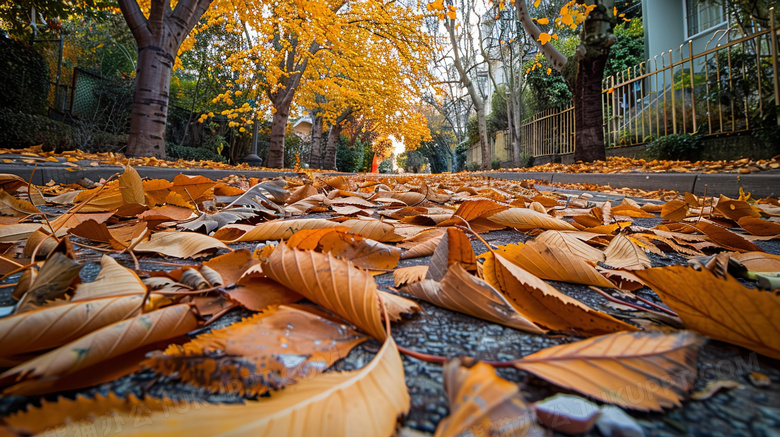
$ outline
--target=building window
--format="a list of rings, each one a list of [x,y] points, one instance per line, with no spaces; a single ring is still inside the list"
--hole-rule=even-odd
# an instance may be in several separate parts
[[[718,25],[725,21],[723,7],[718,0],[686,0],[687,37],[691,37]]]

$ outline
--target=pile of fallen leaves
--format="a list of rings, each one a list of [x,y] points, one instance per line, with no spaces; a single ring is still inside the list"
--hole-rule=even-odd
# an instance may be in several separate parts
[[[764,253],[755,241],[780,238],[780,204],[777,199],[679,197],[664,204],[594,203],[589,198],[537,191],[531,182],[490,181],[469,177],[363,177],[295,178],[225,184],[200,176],[179,175],[173,180],[143,180],[131,166],[123,174],[88,189],[36,187],[13,175],[0,175],[1,246],[0,269],[17,302],[0,322],[0,396],[36,396],[95,386],[145,367],[213,392],[243,393],[251,398],[241,405],[202,405],[180,410],[168,399],[104,396],[46,401],[0,419],[0,434],[29,435],[85,424],[118,433],[210,435],[226,433],[277,435],[392,435],[410,405],[400,353],[444,364],[444,384],[450,400],[450,415],[440,423],[436,435],[454,435],[500,425],[502,433],[544,434],[537,421],[555,428],[555,413],[541,403],[531,407],[521,385],[498,377],[493,366],[517,368],[594,400],[637,411],[659,411],[680,406],[697,378],[697,351],[708,337],[780,359],[780,296],[741,284],[737,276],[775,289],[780,256]],[[579,340],[541,350],[511,362],[475,363],[468,357],[452,360],[420,354],[395,345],[392,329],[420,308],[407,296],[536,335],[569,335]],[[615,303],[643,314],[620,318],[587,306],[545,281],[585,284]],[[369,338],[382,344],[372,361],[358,371],[326,372],[331,365]],[[151,255],[193,260],[216,253],[208,260],[171,269],[141,270],[139,257]],[[483,240],[483,234],[508,229],[533,237],[526,242],[495,247]],[[651,268],[649,255],[674,253],[690,258],[690,265]],[[254,314],[238,323],[211,331],[207,327],[237,307]],[[93,282],[82,282],[78,272],[99,251],[101,270]],[[397,289],[379,289],[373,275],[393,272]],[[634,292],[646,286],[657,292],[663,304],[641,298]],[[398,268],[399,260],[428,256],[429,264]],[[626,387],[657,387],[651,395],[634,397]],[[128,254],[134,262],[133,268],[119,264],[112,254]],[[640,226],[639,220],[661,217],[664,221],[653,227]],[[473,240],[482,241],[489,250],[476,257]],[[68,210],[57,216],[40,212],[43,206]],[[252,243],[254,250],[229,248],[237,243]]]
[[[736,160],[710,161],[679,161],[638,159],[625,157],[608,157],[606,161],[597,161],[590,163],[579,162],[574,164],[548,163],[527,168],[501,169],[495,171],[530,172],[588,173],[633,173],[637,172],[660,173],[672,172],[677,173],[733,173],[746,174],[780,169],[780,156],[767,160],[763,159],[755,160],[748,158]]]

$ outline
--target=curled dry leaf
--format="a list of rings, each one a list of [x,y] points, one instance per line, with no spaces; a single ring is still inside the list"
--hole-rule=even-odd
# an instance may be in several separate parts
[[[467,271],[476,272],[477,268],[476,258],[468,236],[462,230],[455,228],[448,228],[435,250],[430,261],[426,279],[431,279],[437,281],[441,281],[451,265],[458,264]]]
[[[639,411],[660,411],[664,408],[679,407],[684,396],[691,388],[696,377],[697,350],[703,343],[703,339],[690,332],[683,331],[670,335],[654,332],[619,333],[596,337],[577,342],[550,347],[515,361],[514,366],[562,387],[573,390],[600,401]]]
[[[481,431],[490,430],[489,436],[508,435],[515,435],[527,437],[540,437],[545,435],[544,431],[535,424],[535,416],[530,406],[524,399],[517,385],[498,376],[492,366],[480,362],[469,368],[463,367],[457,358],[444,364],[444,385],[449,399],[450,415],[441,421],[436,430],[435,437],[444,437],[474,435],[482,435]]]
[[[350,229],[346,232],[358,235],[381,242],[397,242],[403,240],[403,237],[395,233],[393,225],[376,219],[350,219],[341,223],[342,226],[348,226]]]
[[[101,270],[93,282],[80,284],[76,289],[72,301],[92,299],[101,297],[116,296],[132,294],[137,294],[144,295],[148,289],[135,272],[122,266],[118,262],[108,255],[104,255],[101,259]]]
[[[447,229],[431,229],[433,230],[423,231],[410,238],[405,239],[403,243],[399,243],[396,247],[408,249],[409,250],[401,254],[401,259],[407,259],[432,255],[440,243]]]
[[[156,347],[158,343],[184,335],[198,326],[198,320],[189,305],[174,305],[109,325],[92,332],[80,338],[4,372],[0,377],[0,387],[5,387],[3,395],[10,396],[43,394],[91,386],[117,378],[133,371],[145,352]]]
[[[192,232],[161,232],[152,234],[150,240],[141,242],[135,246],[134,251],[139,252],[152,252],[161,254],[167,256],[182,258],[187,258],[194,257],[207,251],[211,251],[219,249],[225,249],[230,250],[230,248],[216,238],[201,234]]]
[[[260,394],[269,390],[278,390],[304,379],[312,378],[328,368],[336,361],[347,356],[353,347],[367,339],[367,337],[334,321],[309,312],[300,307],[279,306],[273,307],[233,325],[204,334],[183,345],[172,345],[164,352],[155,353],[143,365],[166,375],[178,374],[183,381],[218,392],[234,392]]]
[[[718,244],[725,247],[737,250],[741,252],[763,252],[760,248],[753,243],[723,227],[707,221],[701,220],[696,224],[696,228],[709,237],[713,241]]]
[[[415,266],[410,266],[396,269],[393,274],[395,287],[399,287],[408,284],[424,280],[427,275],[428,269],[428,265],[417,265]]]
[[[51,349],[74,340],[99,328],[133,316],[141,309],[142,295],[113,297],[61,304],[43,308],[8,317],[0,318],[0,357],[5,358],[26,353]]]
[[[715,209],[729,219],[737,223],[741,218],[746,217],[760,218],[761,214],[759,209],[753,207],[745,201],[730,199],[722,195],[721,195],[715,207]]]
[[[367,271],[357,268],[350,262],[337,259],[333,255],[287,248],[282,242],[266,260],[261,261],[262,270],[268,277],[341,316],[376,339],[383,339],[387,336],[381,321],[376,284],[373,278]]]
[[[534,239],[543,243],[550,247],[556,247],[574,254],[585,260],[596,263],[605,261],[605,254],[600,250],[584,242],[581,238],[583,233],[579,232],[551,231],[545,231]],[[587,233],[591,238],[595,235]]]
[[[673,200],[663,205],[660,213],[661,217],[667,220],[672,221],[682,221],[687,216],[689,208],[688,204],[682,201],[678,200]]]
[[[752,235],[761,236],[780,236],[780,223],[773,222],[759,218],[749,216],[741,217],[738,222],[739,226]]]
[[[525,208],[511,208],[491,215],[487,218],[491,221],[501,225],[523,230],[541,229],[550,230],[576,230],[576,228],[567,222],[533,210]]]
[[[499,255],[488,253],[483,266],[483,274],[487,282],[503,293],[520,313],[537,324],[552,330],[565,332],[575,335],[598,335],[623,331],[632,331],[638,329],[631,325],[620,321],[605,313],[595,310],[559,291],[545,282]]]
[[[326,234],[321,238],[319,246],[323,252],[329,252],[338,257],[350,261],[356,266],[368,269],[392,269],[397,266],[400,258],[401,249],[396,247],[387,245],[370,239],[347,233],[341,232],[331,232]]]
[[[256,226],[246,225],[228,225],[218,230],[214,233],[214,237],[222,241],[230,243],[240,242],[255,241],[280,240],[289,238],[298,231],[306,229],[316,229],[343,226],[340,223],[322,219],[298,219],[296,220],[276,220],[263,223]]]
[[[739,262],[750,271],[759,272],[780,272],[780,255],[769,254],[762,252],[746,252],[742,253],[731,253],[730,256]]]
[[[295,248],[303,250],[316,250],[320,245],[322,238],[327,234],[337,231],[345,232],[349,230],[349,227],[340,226],[336,227],[317,229],[307,229],[299,231],[292,235],[286,242],[287,246],[290,248]]]
[[[605,250],[604,253],[606,257],[606,264],[616,269],[636,270],[650,268],[652,263],[649,258],[641,248],[635,244],[627,237],[621,234],[617,234],[613,239]]]
[[[379,290],[379,296],[391,322],[397,322],[402,320],[402,315],[406,314],[409,315],[421,311],[421,307],[415,302],[395,294]]]
[[[76,261],[59,252],[55,252],[52,256],[47,259],[36,276],[35,280],[30,288],[22,297],[15,310],[15,314],[19,314],[23,312],[31,310],[39,306],[45,305],[47,301],[61,297],[70,289],[71,285],[78,277],[82,265]]]
[[[16,198],[4,190],[0,188],[0,214],[15,217],[26,217],[35,214],[39,214],[40,210],[31,203],[27,201]]]
[[[615,287],[611,282],[598,273],[596,269],[581,258],[571,253],[555,247],[550,247],[540,241],[532,240],[523,245],[522,244],[502,246],[495,252],[536,276],[543,279],[597,286],[609,288]]]
[[[144,189],[141,178],[137,171],[133,168],[127,165],[124,172],[119,178],[119,187],[124,203],[129,204],[146,204]]]
[[[541,334],[545,332],[522,314],[498,291],[488,283],[470,274],[458,264],[453,264],[448,270],[441,282],[428,279],[408,285],[402,291],[441,307],[528,332]]]
[[[730,275],[723,278],[706,269],[699,271],[689,267],[679,266],[670,266],[637,271],[633,272],[660,296],[663,302],[676,312],[688,328],[714,339],[738,345],[776,359],[780,359],[780,298],[777,294],[746,288]]]

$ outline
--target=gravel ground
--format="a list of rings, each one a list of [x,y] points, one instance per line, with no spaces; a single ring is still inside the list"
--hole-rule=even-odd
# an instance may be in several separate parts
[[[694,390],[702,388],[709,382],[726,379],[738,381],[742,387],[721,392],[704,401],[685,401],[681,407],[662,414],[629,413],[638,420],[648,436],[780,436],[780,362],[756,354],[741,348],[710,340],[701,350],[698,363],[699,373]],[[429,354],[450,357],[467,356],[488,360],[513,360],[548,347],[579,340],[574,337],[530,334],[440,308],[421,301],[422,312],[411,316],[393,326],[393,335],[400,346]],[[442,366],[403,356],[407,384],[411,397],[411,409],[401,426],[433,434],[437,425],[449,412],[442,379]],[[80,394],[110,393],[161,396],[190,401],[239,403],[243,398],[233,394],[214,394],[169,377],[159,376],[146,369],[104,385],[63,394],[70,397]],[[534,376],[516,369],[499,369],[499,374],[508,380],[520,383],[529,400],[537,401],[562,390]],[[594,308],[629,320],[633,314],[607,307],[605,298],[583,286],[549,281],[556,288]],[[362,368],[373,358],[379,347],[377,342],[369,341],[355,348],[347,358],[335,364],[333,369],[341,371]],[[0,417],[28,406],[38,403],[40,398],[0,398]],[[496,231],[483,236],[489,243],[498,245],[526,240],[525,234],[511,231]],[[749,372],[760,372],[772,378],[772,386],[758,389],[746,377]],[[248,311],[236,310],[226,315],[210,328],[226,326],[250,315]],[[673,255],[662,257],[651,255],[654,267],[684,262],[684,257]],[[99,271],[99,263],[86,262],[81,274],[84,282],[92,281]],[[772,253],[780,253],[780,245],[776,242],[756,242],[765,250]],[[142,258],[141,269],[161,269],[155,262],[159,257]],[[392,273],[375,277],[380,286],[393,287]],[[428,257],[401,261],[400,266],[428,264]],[[11,303],[10,289],[0,289],[0,306]],[[643,297],[661,303],[651,290],[640,291]],[[482,243],[474,240],[473,247],[477,254],[487,251]],[[119,256],[118,260],[126,266],[132,267],[131,258]],[[640,225],[653,226],[655,220],[636,220]],[[242,244],[233,246],[251,248],[255,244]],[[599,432],[594,429],[587,436],[599,436]],[[85,254],[99,256],[97,252],[86,250]],[[50,400],[56,399],[60,394],[44,397]],[[6,282],[16,282],[15,276]]]

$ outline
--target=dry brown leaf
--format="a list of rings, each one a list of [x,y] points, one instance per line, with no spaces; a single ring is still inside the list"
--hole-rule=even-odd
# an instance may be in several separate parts
[[[42,308],[16,315],[0,318],[0,357],[6,358],[10,356],[51,349],[74,340],[99,328],[136,315],[141,308],[142,296],[125,296],[66,303]]]
[[[509,209],[507,205],[502,205],[492,200],[486,199],[479,199],[475,200],[468,200],[463,202],[453,214],[468,222],[481,217],[488,217],[496,213]],[[462,223],[454,223],[456,224],[463,224]]]
[[[730,199],[722,195],[721,195],[715,207],[715,209],[729,219],[737,223],[741,218],[746,217],[760,218],[761,216],[760,210],[743,201]]]
[[[598,273],[596,269],[581,258],[570,252],[567,252],[555,247],[550,247],[541,242],[533,240],[523,245],[507,245],[499,248],[496,253],[519,266],[533,275],[543,279],[597,286],[610,288],[614,285]]]
[[[211,437],[215,435],[234,433],[238,434],[289,437],[327,436],[350,437],[365,436],[370,429],[370,436],[389,437],[395,433],[398,417],[407,413],[411,404],[404,378],[403,364],[393,339],[388,337],[374,359],[365,367],[357,371],[325,374],[289,387],[270,396],[238,405],[222,404],[192,405],[186,411],[176,410],[177,403],[164,400],[144,400],[153,407],[136,406],[142,402],[123,403],[115,401],[106,405],[105,399],[65,401],[62,409],[58,403],[45,403],[42,408],[32,408],[11,418],[8,423],[16,429],[28,432],[58,431],[70,426],[94,423],[102,429],[111,429],[118,435],[156,436],[179,435]],[[140,407],[144,427],[124,426],[121,430],[111,426],[117,423],[134,424],[138,421]],[[43,417],[39,423],[34,420]]]
[[[26,240],[29,236],[39,229],[41,229],[44,225],[37,223],[17,223],[19,224],[4,225],[0,225],[0,243],[17,242]]]
[[[780,236],[780,223],[773,222],[759,218],[748,216],[744,216],[738,220],[738,224],[750,234],[758,236]]]
[[[780,296],[772,293],[746,288],[731,276],[720,278],[707,269],[698,270],[683,266],[670,266],[633,272],[661,297],[662,301],[678,314],[688,328],[714,339],[738,345],[776,359],[780,359]]]
[[[384,339],[386,334],[381,322],[376,284],[373,278],[367,271],[357,268],[349,262],[337,259],[333,255],[287,248],[285,244],[281,242],[268,259],[261,261],[262,270],[268,277],[341,316],[375,338]]]
[[[490,220],[501,225],[515,228],[519,230],[543,229],[548,230],[577,230],[574,226],[564,221],[539,212],[524,208],[511,208],[486,217]]]
[[[687,216],[689,207],[687,203],[679,200],[672,200],[663,205],[660,215],[663,218],[670,221],[681,221]]]
[[[208,251],[213,251],[219,249],[231,249],[216,238],[193,232],[161,232],[152,234],[150,240],[139,243],[135,246],[134,251],[139,252],[152,252],[161,254],[167,256],[182,258],[190,258]]]
[[[540,334],[545,332],[519,312],[503,295],[488,283],[470,274],[457,263],[450,266],[441,282],[428,279],[408,285],[401,290],[438,306],[503,325],[529,332]]]
[[[582,233],[576,232],[552,231],[545,231],[534,239],[543,243],[550,247],[557,247],[561,249],[574,254],[585,260],[596,263],[605,261],[605,255],[602,251],[587,244],[581,238]]]
[[[289,238],[296,232],[307,229],[316,229],[338,227],[343,225],[339,223],[323,219],[300,219],[296,220],[276,220],[263,223],[256,226],[246,225],[228,225],[216,231],[213,236],[222,241],[230,243],[254,241],[280,240]]]
[[[450,415],[441,421],[436,430],[435,437],[448,437],[472,435],[484,435],[492,437],[511,435],[527,437],[541,437],[545,435],[544,431],[535,424],[535,416],[530,405],[524,399],[517,385],[498,376],[492,366],[484,363],[478,363],[469,368],[463,367],[457,358],[444,364],[444,385],[449,401]]]
[[[408,248],[409,250],[401,254],[401,259],[408,259],[432,255],[441,242],[446,231],[445,229],[435,230],[423,232],[417,235],[425,235],[418,240],[408,239],[403,243],[396,246],[399,247]]]
[[[511,303],[516,310],[535,323],[552,330],[564,332],[578,336],[587,336],[624,331],[638,330],[634,326],[618,320],[606,313],[595,310],[559,291],[545,282],[499,255],[488,253],[483,264],[483,272],[486,282],[502,292]]]
[[[428,271],[428,265],[417,265],[415,266],[404,267],[395,270],[393,275],[394,279],[395,287],[400,287],[404,285],[424,280]]]
[[[725,247],[737,250],[741,252],[763,252],[760,248],[753,243],[723,227],[717,225],[701,219],[696,225],[696,228],[709,237],[713,241],[718,244]]]
[[[395,322],[402,320],[402,315],[406,314],[410,315],[421,311],[421,307],[415,302],[409,299],[399,296],[395,294],[379,290],[378,294],[384,306],[390,321]]]
[[[341,222],[341,226],[347,226],[350,228],[348,233],[356,234],[367,238],[381,242],[397,242],[403,240],[403,237],[394,233],[394,225],[375,219],[352,219]]]
[[[431,279],[437,281],[441,281],[450,266],[457,263],[466,270],[472,272],[477,272],[477,267],[476,258],[468,236],[462,230],[455,228],[447,228],[447,232],[443,236],[432,256],[430,261],[426,279]]]
[[[76,261],[59,252],[55,252],[51,257],[47,259],[39,271],[31,287],[22,297],[15,310],[14,314],[19,314],[36,308],[45,305],[47,301],[62,297],[69,289],[74,281],[78,278],[82,265]]]
[[[645,218],[653,218],[656,216],[653,214],[645,211],[638,207],[624,204],[616,206],[611,209],[613,216],[618,217]]]
[[[613,239],[605,250],[604,253],[606,257],[605,264],[617,269],[636,270],[650,268],[652,263],[649,258],[641,248],[635,244],[627,237],[621,234],[617,234]]]
[[[355,266],[367,269],[376,269],[385,270],[395,268],[398,264],[401,253],[401,249],[396,247],[387,245],[367,238],[363,238],[356,235],[342,232],[332,232],[324,235],[320,241],[320,247],[323,252],[329,252],[338,257],[352,262]]]
[[[124,202],[128,204],[146,204],[144,189],[141,178],[137,171],[128,165],[126,166],[123,174],[119,176],[119,187]]]
[[[26,217],[35,214],[39,214],[40,210],[31,203],[17,198],[0,188],[0,214],[15,217]]]
[[[156,347],[157,343],[181,336],[198,327],[198,320],[189,305],[175,305],[138,316],[103,327],[80,338],[4,372],[0,377],[0,387],[5,387],[2,395],[11,396],[42,394],[85,387],[108,381],[132,372],[149,347]]]
[[[744,265],[748,270],[756,272],[780,272],[780,256],[761,252],[746,252],[744,253],[732,253],[729,255]]]
[[[103,255],[101,259],[101,269],[94,282],[82,283],[76,289],[72,301],[78,301],[113,296],[117,296],[134,294],[145,295],[147,288],[135,272],[121,265],[111,257],[107,255]]]
[[[319,246],[322,238],[327,234],[338,230],[344,232],[350,229],[348,227],[340,226],[338,227],[316,229],[307,229],[301,230],[292,235],[286,242],[287,246],[290,248],[295,248],[303,250],[316,250]]]
[[[173,186],[170,187],[170,191],[177,194],[183,199],[197,203],[213,198],[213,187],[217,184],[213,180],[201,175],[190,176],[181,173],[174,177]]]
[[[654,332],[619,333],[596,337],[577,342],[550,347],[515,361],[515,367],[529,372],[552,383],[607,403],[611,403],[626,408],[642,411],[660,411],[664,408],[679,407],[684,396],[691,388],[696,377],[697,350],[704,340],[690,332],[682,331],[671,335]]]
[[[347,356],[354,347],[368,338],[352,329],[344,329],[341,324],[305,310],[301,307],[280,306],[270,308],[238,323],[202,335],[183,345],[172,345],[163,352],[154,353],[143,365],[165,375],[177,375],[185,382],[217,392],[233,392],[259,394],[272,390],[278,390],[302,380],[316,376],[328,368],[336,361]]]

